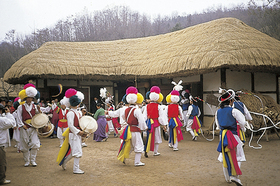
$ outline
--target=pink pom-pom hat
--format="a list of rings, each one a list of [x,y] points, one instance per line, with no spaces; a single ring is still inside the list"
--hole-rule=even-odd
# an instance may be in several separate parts
[[[29,83],[25,85],[24,88],[25,89],[29,87],[33,87],[36,88],[34,84]]]
[[[180,91],[172,90],[171,93],[171,95],[179,96],[180,95],[179,92]]]
[[[69,88],[65,93],[65,97],[68,98],[69,98],[77,94],[77,90],[73,89],[74,88]]]
[[[131,94],[137,94],[138,92],[137,88],[136,88],[132,86],[131,86],[127,88],[126,91],[126,95]]]
[[[18,101],[20,98],[21,97],[16,97],[14,100],[14,102]]]
[[[160,89],[158,86],[153,86],[152,88],[151,86],[150,92],[152,93],[153,92],[159,94],[161,90]]]

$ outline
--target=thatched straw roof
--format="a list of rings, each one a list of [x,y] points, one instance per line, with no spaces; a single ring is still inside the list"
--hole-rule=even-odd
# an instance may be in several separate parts
[[[280,41],[273,38],[245,24],[241,21],[233,18],[223,18],[170,33],[161,35],[143,38],[98,42],[47,42],[38,49],[21,58],[4,74],[4,80],[10,83],[20,83],[33,78],[79,79],[97,79],[117,80],[133,78],[140,78],[167,77],[186,76],[211,72],[221,68],[225,67],[235,70],[242,70],[252,72],[257,72],[255,71],[276,73],[280,72]]]

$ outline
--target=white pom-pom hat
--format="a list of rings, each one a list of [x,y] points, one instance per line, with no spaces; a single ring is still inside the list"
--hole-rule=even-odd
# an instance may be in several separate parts
[[[149,96],[151,101],[155,101],[159,100],[160,88],[158,86],[155,86],[151,87],[150,91],[150,95]]]
[[[180,100],[180,96],[179,91],[175,90],[171,91],[170,95],[171,93],[171,98],[170,98],[172,103],[178,103]]]
[[[128,87],[126,91],[126,99],[129,104],[135,104],[137,101],[137,95],[138,91],[135,87],[131,86],[132,87]]]

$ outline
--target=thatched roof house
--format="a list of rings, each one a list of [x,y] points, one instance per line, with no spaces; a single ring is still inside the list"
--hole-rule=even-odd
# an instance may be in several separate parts
[[[10,83],[23,83],[31,79],[40,80],[47,80],[54,79],[58,82],[63,81],[78,81],[77,86],[87,85],[82,83],[84,81],[90,81],[94,80],[99,86],[103,86],[96,80],[104,80],[111,82],[110,86],[114,92],[119,86],[118,82],[127,81],[145,82],[147,80],[149,84],[141,85],[147,89],[153,85],[153,81],[161,78],[160,85],[169,84],[166,92],[170,92],[171,88],[171,80],[183,79],[185,85],[190,85],[189,88],[195,89],[193,83],[194,82],[198,83],[195,90],[191,92],[196,92],[202,96],[212,91],[216,92],[219,86],[232,86],[236,84],[230,78],[241,78],[245,79],[246,85],[241,79],[243,87],[236,87],[255,91],[259,91],[257,87],[263,84],[267,86],[266,82],[259,84],[255,79],[268,76],[273,79],[273,88],[266,93],[270,93],[275,94],[275,99],[278,99],[278,77],[277,75],[280,71],[280,41],[273,38],[245,24],[241,21],[233,18],[224,18],[194,26],[178,31],[161,35],[143,38],[98,42],[47,42],[38,49],[21,58],[5,73],[4,80]],[[44,82],[41,86],[45,88],[48,83]],[[274,74],[272,78],[269,74]],[[211,82],[213,79],[215,83]]]
[[[248,26],[241,21],[233,18],[224,18],[187,28],[179,31],[161,35],[142,38],[100,42],[47,42],[38,49],[23,57],[14,64],[5,74],[4,79],[10,83],[22,83],[30,79],[44,78],[69,79],[106,79],[111,80],[133,78],[136,76],[142,78],[187,76],[212,72],[224,67],[235,70],[242,70],[250,72],[280,72],[280,41],[277,40],[253,28]]]

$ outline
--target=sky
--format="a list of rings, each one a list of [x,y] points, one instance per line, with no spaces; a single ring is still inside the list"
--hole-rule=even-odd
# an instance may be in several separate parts
[[[90,12],[98,10],[104,10],[104,9],[116,6],[128,6],[132,11],[136,11],[140,13],[144,13],[152,18],[158,15],[169,16],[175,13],[179,15],[184,15],[203,12],[205,9],[216,7],[225,7],[230,8],[242,4],[246,5],[249,0],[0,0],[0,42],[4,40],[6,33],[14,28],[17,34],[27,35],[32,33],[35,29],[50,28],[59,20],[66,19],[68,16],[75,15],[82,12],[85,8]]]

